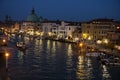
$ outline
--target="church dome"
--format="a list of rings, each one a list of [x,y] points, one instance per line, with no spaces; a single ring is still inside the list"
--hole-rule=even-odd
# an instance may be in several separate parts
[[[27,21],[31,21],[36,22],[38,20],[36,15],[30,14],[29,16],[28,14]]]
[[[35,15],[34,7],[33,10],[32,10],[30,15],[28,15],[27,20],[28,21],[37,22],[38,20],[38,18],[36,14]]]

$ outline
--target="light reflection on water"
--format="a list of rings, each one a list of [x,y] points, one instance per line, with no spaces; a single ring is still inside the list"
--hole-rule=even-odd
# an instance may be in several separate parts
[[[83,80],[90,80],[88,79],[92,80],[91,79],[92,74],[91,76],[91,70],[88,68],[91,68],[86,65],[87,64],[89,63],[86,63],[85,58],[83,55],[80,55],[78,58],[77,70],[76,75],[77,73],[77,78]]]
[[[15,50],[12,54],[13,57],[10,58],[9,65],[9,75],[12,80],[103,80],[105,76],[106,75],[110,73],[106,73],[106,71],[102,71],[102,69],[96,60],[89,57],[85,57],[84,54],[79,51],[76,50],[74,45],[72,44],[56,42],[57,41],[43,40],[36,40],[30,39],[32,40],[26,39],[26,42],[30,44],[29,45],[30,47],[24,52],[20,52],[22,51]],[[101,72],[105,72],[105,74],[104,73]]]
[[[102,69],[103,67],[102,71],[103,75],[102,73],[103,79],[107,79],[111,80],[111,77],[109,73],[106,65],[102,65]]]

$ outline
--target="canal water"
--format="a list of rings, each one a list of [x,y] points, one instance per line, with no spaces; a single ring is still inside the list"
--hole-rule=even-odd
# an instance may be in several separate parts
[[[10,49],[8,49],[10,53],[10,56],[8,62],[8,72],[4,74],[6,74],[6,80],[120,80],[120,79],[117,78],[113,76],[112,78],[111,74],[113,71],[114,73],[112,74],[119,76],[119,74],[115,72],[115,68],[102,65],[101,65],[97,59],[92,57],[87,57],[84,55],[85,53],[80,52],[76,47],[74,44],[64,43],[59,42],[55,41],[45,40],[39,40],[25,37],[24,40],[27,47],[26,51],[19,51],[15,46],[15,44],[17,40],[12,40],[9,44]],[[120,68],[117,68],[118,71],[120,71]],[[2,80],[1,78],[0,80]]]

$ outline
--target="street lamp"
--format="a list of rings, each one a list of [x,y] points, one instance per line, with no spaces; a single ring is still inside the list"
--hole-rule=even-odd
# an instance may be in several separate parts
[[[93,39],[89,36],[88,39],[89,40]]]
[[[8,61],[9,53],[7,52],[5,53],[6,61],[6,73],[8,70]]]
[[[101,40],[97,40],[97,44],[101,44],[103,42]]]
[[[87,33],[83,33],[82,36],[83,39],[85,39],[89,36],[88,35]]]
[[[52,36],[52,32],[48,32],[48,35],[51,36]]]
[[[7,40],[3,39],[3,43],[7,42],[5,41]]]
[[[83,47],[83,43],[79,43],[79,47],[83,48],[81,47]]]
[[[104,43],[107,44],[109,43],[108,39],[104,39]]]

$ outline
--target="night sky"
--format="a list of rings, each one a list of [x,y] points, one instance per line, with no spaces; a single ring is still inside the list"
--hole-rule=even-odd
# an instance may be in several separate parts
[[[27,16],[29,15],[32,8],[33,6],[35,9],[36,13],[38,17],[41,16],[50,20],[61,20],[78,21],[86,21],[97,18],[111,18],[116,20],[120,20],[120,0],[0,0],[0,20],[4,20],[6,15],[10,15],[13,20],[26,20]]]

